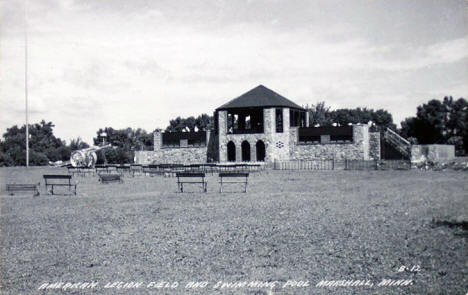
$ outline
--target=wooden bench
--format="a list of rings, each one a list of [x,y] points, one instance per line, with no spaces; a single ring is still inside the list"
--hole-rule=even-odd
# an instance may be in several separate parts
[[[149,167],[148,168],[146,173],[150,175],[152,178],[155,175],[160,175],[164,173],[160,170],[160,166],[156,164],[151,164],[147,166]]]
[[[123,165],[118,166],[116,167],[117,171],[118,174],[122,175],[126,174],[124,173],[130,174],[130,166],[128,165],[123,164]]]
[[[72,175],[76,173],[77,173],[78,175],[79,171],[78,167],[70,166],[68,166],[67,169],[69,174],[73,174]]]
[[[79,170],[78,168],[79,173],[78,174],[82,176],[90,175],[94,175],[95,173],[95,172],[94,168],[90,167],[79,167]]]
[[[21,192],[30,191],[34,192],[34,195],[32,196],[38,196],[40,195],[38,187],[40,186],[40,183],[36,184],[7,184],[6,187],[7,192],[10,192],[10,195],[14,195],[14,192]]]
[[[43,175],[43,179],[44,177],[46,191],[49,186],[51,187],[51,191],[50,191],[53,196],[54,192],[54,186],[68,186],[69,192],[73,187],[74,189],[74,193],[76,196],[76,189],[77,185],[73,183],[72,182],[72,175],[62,174],[58,174],[60,175]]]
[[[236,183],[244,184],[244,191],[242,192],[246,193],[247,189],[248,179],[249,173],[230,172],[226,172],[224,173],[219,173],[220,182],[220,191],[222,194],[223,190],[223,184],[234,184],[232,183],[238,184]],[[231,179],[229,178],[237,179],[237,180],[222,181],[226,178]]]
[[[138,164],[134,165],[131,165],[130,167],[130,171],[129,173],[133,176],[131,177],[135,177],[135,174],[141,175],[143,172],[143,166]]]
[[[178,188],[179,192],[183,192],[183,184],[201,184],[204,192],[207,192],[207,183],[205,180],[205,173],[198,173],[182,172],[178,172],[180,173],[176,173]]]
[[[166,177],[175,177],[177,173],[181,173],[186,172],[184,169],[184,165],[182,164],[158,164],[159,168],[162,172],[165,178]]]
[[[99,178],[99,181],[104,184],[108,183],[115,182],[123,183],[123,181],[120,174],[98,174]]]

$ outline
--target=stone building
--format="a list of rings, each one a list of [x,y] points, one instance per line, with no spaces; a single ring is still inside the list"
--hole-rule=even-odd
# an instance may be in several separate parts
[[[288,99],[260,84],[253,89],[217,108],[214,113],[214,123],[215,127],[213,131],[170,133],[155,132],[154,137],[154,151],[144,151],[136,153],[136,162],[141,164],[158,163],[203,163],[211,161],[218,162],[264,162],[271,163],[278,160],[345,159],[380,159],[380,133],[369,132],[369,125],[360,125],[329,127],[308,127],[308,113],[305,109]]]

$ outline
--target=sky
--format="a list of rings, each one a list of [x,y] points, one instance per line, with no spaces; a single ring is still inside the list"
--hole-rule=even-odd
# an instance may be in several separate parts
[[[441,99],[445,96],[468,98],[468,1],[461,0],[205,0],[0,0],[0,130],[2,134],[11,126],[25,124],[25,27],[27,32],[29,122],[53,121],[55,135],[66,141],[79,137],[91,144],[99,128],[142,128],[150,132],[157,128],[166,128],[170,119],[197,115],[204,113],[212,114],[215,108],[261,84],[303,106],[323,101],[333,109],[363,107],[389,110],[397,124],[406,118],[415,115],[417,106],[431,99]]]

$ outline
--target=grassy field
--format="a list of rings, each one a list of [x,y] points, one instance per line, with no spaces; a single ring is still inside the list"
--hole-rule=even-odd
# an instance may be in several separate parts
[[[468,172],[402,171],[266,171],[251,175],[247,193],[218,193],[218,178],[212,175],[208,179],[208,193],[176,193],[176,179],[161,177],[125,177],[123,184],[99,184],[96,176],[78,177],[78,196],[47,195],[42,184],[40,197],[34,197],[29,193],[10,196],[5,193],[5,183],[39,182],[43,173],[67,173],[64,168],[1,168],[1,214],[0,218],[1,250],[1,294],[465,294],[468,290],[468,237],[466,227],[468,219]],[[96,287],[87,289],[58,289],[38,290],[42,284],[53,283],[99,282]],[[316,286],[322,280],[369,281],[367,286]],[[114,282],[141,282],[141,287],[129,289],[105,286]],[[383,279],[407,280],[408,286],[378,286]],[[204,288],[185,288],[191,281],[206,282]],[[291,281],[302,281],[303,286],[291,286]],[[218,285],[220,281],[239,285]]]

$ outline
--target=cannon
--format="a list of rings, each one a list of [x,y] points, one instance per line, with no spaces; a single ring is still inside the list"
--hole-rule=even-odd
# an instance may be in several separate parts
[[[84,149],[79,150],[72,152],[70,159],[70,162],[73,167],[94,167],[97,161],[97,156],[96,152],[103,149],[112,147],[110,143],[107,145],[99,146],[95,146]]]

